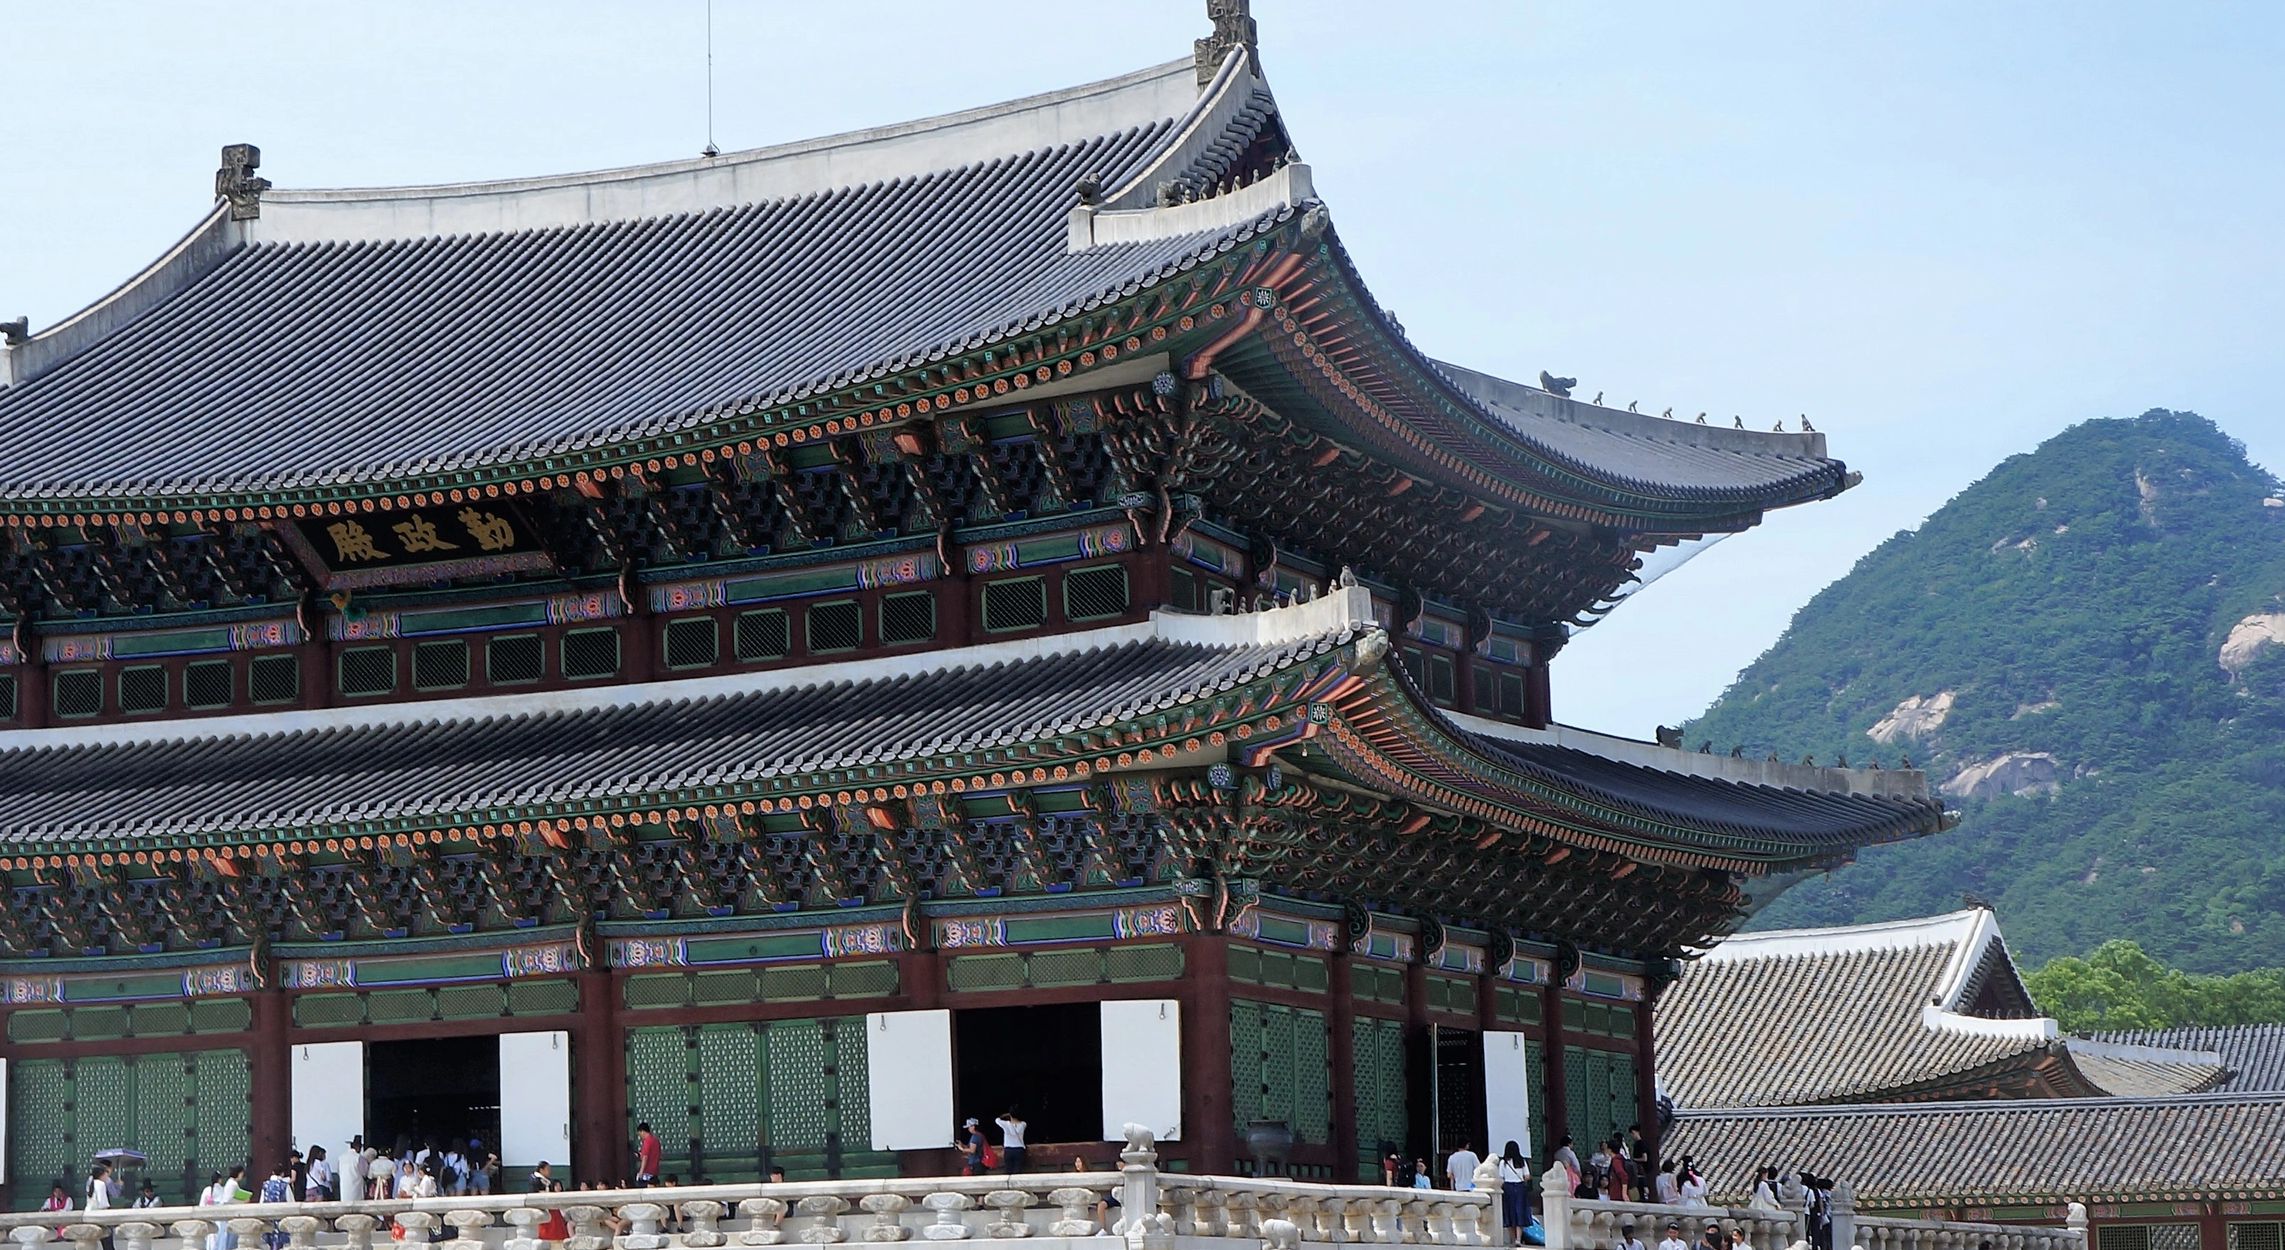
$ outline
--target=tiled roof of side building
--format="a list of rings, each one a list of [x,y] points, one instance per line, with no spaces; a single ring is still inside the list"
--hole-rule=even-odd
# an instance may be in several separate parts
[[[2233,1026],[2187,1027],[2148,1031],[2106,1032],[2092,1035],[2097,1041],[2142,1046],[2216,1052],[2231,1072],[2216,1091],[2238,1093],[2285,1091],[2285,1024],[2271,1023]]]
[[[2055,1021],[2038,1015],[2023,990],[1992,913],[1979,908],[1935,917],[1849,927],[1742,934],[1685,965],[1681,980],[1658,1000],[1654,1020],[1664,1088],[1683,1108],[1761,1107],[1924,1098],[1977,1089],[2058,1095],[2187,1093],[2212,1088],[2226,1070],[2212,1052],[2108,1045],[2064,1037]]]
[[[1738,1184],[1751,1167],[1770,1164],[1789,1174],[1803,1169],[1850,1184],[1861,1209],[2280,1198],[2285,1196],[2285,1172],[2277,1167],[2275,1143],[2285,1142],[2285,1093],[2195,1095],[2150,1099],[2051,1099],[1682,1112],[1660,1147],[1666,1156],[1692,1155],[1711,1182],[1716,1200],[1743,1200]]]

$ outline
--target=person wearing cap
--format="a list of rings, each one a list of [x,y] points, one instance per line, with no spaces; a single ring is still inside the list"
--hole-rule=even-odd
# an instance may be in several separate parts
[[[962,1174],[968,1176],[984,1175],[984,1159],[985,1139],[980,1127],[980,1119],[972,1116],[964,1119],[960,1143],[958,1147],[963,1157]]]
[[[1657,1250],[1690,1250],[1690,1245],[1682,1236],[1681,1228],[1678,1222],[1669,1221],[1665,1229],[1665,1236],[1658,1245]]]
[[[1636,1235],[1633,1222],[1622,1223],[1620,1236],[1614,1250],[1646,1250],[1642,1241]]]
[[[135,1209],[146,1209],[161,1206],[161,1201],[153,1180],[146,1178],[141,1183],[138,1195],[131,1205]]]

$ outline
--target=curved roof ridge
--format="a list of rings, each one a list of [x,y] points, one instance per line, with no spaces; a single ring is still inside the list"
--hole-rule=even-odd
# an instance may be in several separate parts
[[[954,170],[990,160],[1069,145],[1193,113],[1199,101],[1192,64],[1186,59],[1079,86],[918,120],[729,153],[577,173],[399,187],[272,189],[263,194],[261,216],[249,224],[249,240],[256,243],[371,241],[526,230],[644,219],[770,202]]]
[[[1981,945],[1973,943],[1979,918],[1991,914],[1980,907],[1945,914],[1847,926],[1819,927],[1736,934],[1728,938],[1700,957],[1700,962],[1728,962],[1798,955],[1822,955],[1949,945],[1971,948],[1980,955]],[[1955,954],[1955,967],[1961,960]]]

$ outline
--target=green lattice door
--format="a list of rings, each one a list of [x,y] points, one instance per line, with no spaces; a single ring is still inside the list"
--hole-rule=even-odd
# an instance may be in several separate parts
[[[848,1017],[633,1029],[628,1034],[629,1134],[636,1122],[649,1121],[663,1141],[666,1169],[688,1179],[699,1174],[719,1184],[762,1180],[769,1165],[784,1167],[792,1178],[884,1176],[896,1173],[895,1154],[871,1150],[864,1018]]]
[[[237,1049],[119,1056],[89,1056],[74,1060],[20,1060],[10,1066],[8,1116],[10,1175],[19,1191],[41,1188],[55,1178],[77,1176],[96,1151],[113,1147],[140,1150],[148,1157],[147,1175],[167,1201],[186,1201],[205,1180],[205,1172],[246,1162],[249,1076],[245,1054]]]
[[[1392,1150],[1404,1156],[1409,1128],[1407,1092],[1405,1029],[1402,1022],[1361,1016],[1352,1019],[1359,1178],[1377,1183],[1382,1151]]]
[[[1330,1096],[1329,1035],[1325,1013],[1237,999],[1231,1006],[1231,1035],[1233,1127],[1241,1138],[1255,1121],[1290,1125],[1298,1142],[1322,1144],[1330,1140]]]

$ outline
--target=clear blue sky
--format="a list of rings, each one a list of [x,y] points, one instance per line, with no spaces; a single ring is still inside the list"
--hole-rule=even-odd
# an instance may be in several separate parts
[[[1576,640],[1555,671],[1559,717],[1636,736],[1696,712],[1776,636],[1797,606],[1892,531],[1910,526],[1993,464],[2078,420],[2173,406],[2211,415],[2273,468],[2285,466],[2285,8],[2273,3],[1345,3],[1257,0],[1266,69],[1336,221],[1378,295],[1431,352],[1523,379],[1548,366],[1615,400],[1761,424],[1807,412],[1866,484],[1719,545]],[[0,8],[0,92],[10,115],[0,177],[0,314],[50,323],[132,273],[203,213],[220,144],[252,140],[284,187],[428,182],[560,172],[694,154],[706,138],[700,0],[634,3],[130,4],[15,2]],[[752,147],[996,101],[1182,57],[1205,27],[1203,2],[743,4],[717,0],[717,142]]]

